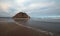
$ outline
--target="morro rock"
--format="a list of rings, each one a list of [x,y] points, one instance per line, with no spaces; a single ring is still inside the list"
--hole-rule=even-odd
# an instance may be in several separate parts
[[[13,15],[13,18],[29,18],[31,17],[26,14],[26,13],[21,12],[17,13],[14,17]]]

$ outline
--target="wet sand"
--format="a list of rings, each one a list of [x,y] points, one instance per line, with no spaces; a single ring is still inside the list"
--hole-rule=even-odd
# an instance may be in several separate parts
[[[8,22],[4,21],[6,22],[0,22],[0,36],[50,36],[50,35],[43,33],[40,32],[36,30],[22,26],[16,24],[18,23],[14,22]]]

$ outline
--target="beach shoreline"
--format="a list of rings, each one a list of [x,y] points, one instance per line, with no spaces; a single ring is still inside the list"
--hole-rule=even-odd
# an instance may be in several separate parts
[[[2,23],[0,20],[0,36],[52,36],[49,34],[48,33],[48,32],[40,30],[38,32],[37,29],[27,26],[23,25],[24,24],[20,24],[17,22],[8,22],[4,20],[2,20]],[[46,32],[47,34],[45,34]],[[44,34],[44,32],[45,32],[45,33]]]

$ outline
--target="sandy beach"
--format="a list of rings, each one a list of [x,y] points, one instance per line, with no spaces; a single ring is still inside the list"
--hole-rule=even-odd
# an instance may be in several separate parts
[[[3,21],[2,23],[0,20],[0,36],[50,36],[50,35],[42,33],[38,31],[31,28],[29,28],[22,26],[16,24],[18,23],[14,22],[8,22],[4,20]]]

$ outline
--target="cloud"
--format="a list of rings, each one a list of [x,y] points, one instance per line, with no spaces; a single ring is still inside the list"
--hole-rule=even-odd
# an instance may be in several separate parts
[[[0,7],[3,11],[7,11],[11,5],[7,3],[0,3]]]
[[[18,4],[21,4],[27,1],[25,0],[16,0],[14,1]]]
[[[26,7],[25,6],[25,11],[27,11],[27,13],[34,13],[36,12],[39,13],[37,12],[47,13],[43,11],[48,11],[49,9],[49,12],[52,8],[53,10],[57,8],[58,7],[54,5],[56,5],[55,2],[51,1],[53,2],[39,2],[37,3],[33,2]],[[39,11],[37,11],[37,10],[38,10]],[[30,11],[31,12],[29,12],[29,11]]]
[[[43,2],[39,3],[31,3],[28,7],[29,9],[33,9],[40,8],[47,7],[55,4],[53,3],[55,2],[45,3],[47,2],[41,3]]]
[[[33,15],[38,16],[47,15],[45,16],[49,15],[47,16],[51,16],[55,15],[56,17],[56,15],[60,15],[59,11],[60,13],[59,9],[60,11],[60,5],[57,0],[57,3],[56,0],[12,0],[14,1],[10,0],[1,0],[0,3],[0,10],[4,11],[5,12],[6,12],[12,16],[19,12],[19,11],[23,11],[24,13],[24,11],[30,15],[31,16],[35,16]],[[13,13],[14,13],[14,14],[13,15]],[[51,15],[51,14],[52,14],[52,15]]]

